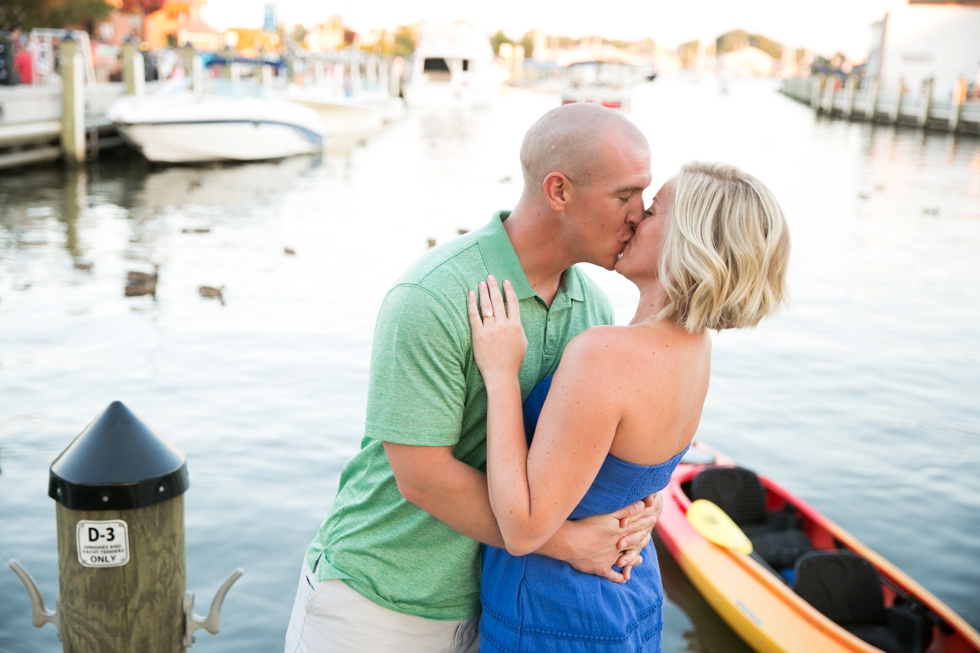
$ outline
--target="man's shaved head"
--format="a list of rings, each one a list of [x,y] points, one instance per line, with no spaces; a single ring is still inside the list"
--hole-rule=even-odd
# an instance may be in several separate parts
[[[525,183],[524,194],[542,192],[542,183],[549,174],[559,172],[575,184],[588,185],[600,175],[604,163],[603,150],[605,137],[614,134],[649,151],[647,139],[633,123],[616,111],[595,104],[576,103],[559,107],[549,111],[530,127],[522,142],[520,157]]]

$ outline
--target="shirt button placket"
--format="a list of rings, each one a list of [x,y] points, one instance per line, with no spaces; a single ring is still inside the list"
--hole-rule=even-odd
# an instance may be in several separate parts
[[[545,325],[545,343],[542,358],[542,370],[547,370],[551,369],[553,363],[557,353],[556,332],[560,330],[552,327],[552,320],[553,312],[549,311],[546,318]]]

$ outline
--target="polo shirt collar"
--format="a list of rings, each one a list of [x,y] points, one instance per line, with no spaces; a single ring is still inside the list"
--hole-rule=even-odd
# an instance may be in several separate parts
[[[492,259],[494,268],[493,273],[498,279],[511,281],[519,300],[540,296],[530,284],[503,224],[510,215],[511,210],[496,211],[490,222],[478,232],[477,236],[481,249]],[[567,294],[569,300],[584,301],[584,291],[578,275],[569,268],[563,274],[564,293],[559,289],[559,295]]]
[[[500,281],[509,280],[513,286],[519,300],[538,296],[528,280],[508,235],[503,225],[503,221],[510,215],[511,211],[498,211],[494,215],[489,224],[480,230],[477,237],[481,249],[492,264],[492,272]]]

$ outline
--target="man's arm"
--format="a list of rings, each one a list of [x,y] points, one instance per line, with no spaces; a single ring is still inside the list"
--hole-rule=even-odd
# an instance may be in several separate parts
[[[429,291],[409,283],[392,288],[382,305],[373,341],[365,436],[385,442],[385,448],[401,495],[455,530],[478,541],[502,548],[504,543],[489,503],[486,475],[453,457],[463,416],[465,388],[463,367],[467,357],[465,325],[457,324],[446,306]],[[653,508],[641,511],[635,507],[609,515],[567,523],[537,552],[569,563],[576,569],[622,582],[625,577],[612,570],[613,563],[621,567],[638,564],[638,551],[648,544],[655,519]],[[621,527],[619,518],[633,521]]]
[[[384,446],[402,496],[460,533],[483,543],[503,548],[504,542],[490,506],[485,474],[453,457],[453,447],[400,445],[386,442]],[[567,562],[577,570],[606,578],[615,582],[628,581],[628,568],[643,562],[638,552],[649,543],[651,531],[663,505],[651,497],[644,502],[632,505],[616,513],[573,522],[568,520],[537,553]],[[613,564],[624,568],[625,575],[612,570]]]

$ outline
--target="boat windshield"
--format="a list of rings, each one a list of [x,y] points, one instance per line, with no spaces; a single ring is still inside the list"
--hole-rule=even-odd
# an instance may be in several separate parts
[[[574,88],[595,86],[608,87],[616,87],[629,85],[633,80],[633,65],[616,62],[584,62],[571,65],[566,69],[563,77],[566,84]]]
[[[234,81],[222,78],[206,78],[204,81],[206,94],[224,97],[239,98],[281,99],[281,95],[278,91],[265,87],[254,81]],[[168,81],[159,87],[155,95],[162,97],[180,95],[191,90],[192,78],[188,77]]]
[[[160,86],[159,86],[154,95],[161,96],[173,96],[189,90],[191,88],[192,78],[188,76],[182,78],[169,80]]]
[[[211,80],[212,84],[207,88],[210,94],[227,97],[242,98],[258,98],[271,99],[278,98],[279,94],[275,91],[265,87],[257,82],[247,81],[235,82],[222,78]]]

